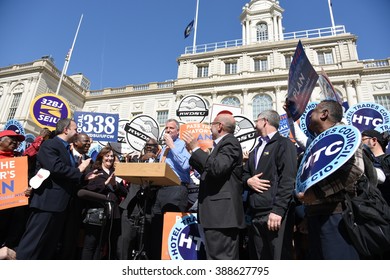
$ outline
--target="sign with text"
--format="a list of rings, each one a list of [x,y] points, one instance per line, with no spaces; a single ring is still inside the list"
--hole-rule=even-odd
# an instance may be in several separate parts
[[[192,122],[203,122],[208,115],[209,112],[207,104],[204,99],[200,96],[196,95],[186,95],[180,102],[176,111],[176,115],[181,121],[189,123]]]
[[[28,197],[25,196],[24,192],[28,186],[27,167],[27,156],[19,157],[4,158],[0,159],[0,210],[21,206],[28,205]]]
[[[350,159],[358,148],[361,142],[361,134],[357,127],[345,125],[337,125],[326,130],[315,138],[306,150],[299,167],[296,179],[296,193],[304,192],[312,186],[333,173]]]
[[[65,118],[70,118],[71,114],[71,111],[67,102],[65,99],[59,96],[52,93],[45,93],[36,97],[32,102],[30,108],[30,114],[34,122],[40,127],[46,127],[52,130],[55,129],[58,120]]]
[[[280,116],[280,121],[278,131],[281,135],[288,138],[290,133],[290,128],[288,122],[288,118],[287,114],[283,114],[281,115]]]
[[[147,141],[152,138],[157,140],[159,136],[159,125],[157,121],[153,118],[147,115],[138,115],[133,118],[130,122],[126,123],[124,129],[126,133],[126,139],[128,144],[136,151],[142,151]]]
[[[205,151],[213,147],[213,142],[210,127],[209,125],[201,123],[188,123],[186,124],[182,124],[180,127],[180,133],[179,137],[182,138],[182,133],[187,132],[189,132],[197,141],[201,149]]]
[[[118,137],[118,132],[119,114],[111,114],[92,112],[74,111],[74,119],[77,125],[77,133],[85,133],[95,141],[101,141],[116,142]]]
[[[203,231],[197,220],[197,213],[165,212],[164,217],[163,234],[161,260],[205,260],[206,258]]]
[[[356,127],[362,132],[365,130],[376,129],[374,128],[378,126],[384,124],[389,123],[390,119],[390,114],[388,110],[380,105],[375,103],[367,102],[359,103],[354,105],[349,108],[345,115],[345,117],[349,125],[352,125]]]
[[[313,139],[315,138],[314,132],[309,129],[310,119],[311,114],[315,108],[319,103],[317,102],[310,102],[307,106],[305,110],[300,118],[300,127],[301,129],[308,138],[312,140]]]
[[[308,59],[304,51],[301,41],[299,41],[297,46],[290,66],[289,73],[288,87],[287,98],[289,102],[290,106],[290,110],[293,120],[297,121],[303,113],[309,100],[313,90],[316,84],[318,79],[318,75]]]
[[[12,120],[8,120],[5,124],[3,130],[11,130],[18,134],[23,135],[26,137],[25,132],[24,128],[21,122],[20,122],[15,119],[10,119]],[[21,142],[17,148],[17,151],[22,153],[26,148],[26,142],[27,138],[24,140],[26,141]]]
[[[242,150],[245,151],[250,152],[255,147],[256,141],[256,135],[257,135],[254,123],[248,118],[244,116],[238,115],[234,115],[234,118],[236,122],[236,125],[234,135],[237,138],[240,143]]]

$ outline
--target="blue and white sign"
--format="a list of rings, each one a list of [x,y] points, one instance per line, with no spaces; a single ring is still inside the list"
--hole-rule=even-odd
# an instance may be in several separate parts
[[[375,127],[375,131],[376,130],[381,133],[383,133],[387,131],[389,134],[390,132],[390,123],[385,123],[387,124],[382,124]]]
[[[288,138],[290,133],[290,128],[288,122],[288,118],[287,114],[283,114],[281,115],[280,116],[280,121],[278,131],[281,135]]]
[[[188,260],[205,259],[205,252],[204,239],[202,236],[202,230],[199,225],[197,221],[197,214],[190,214],[177,220],[175,224],[172,228],[169,234],[168,243],[169,257],[170,255],[171,260]]]
[[[311,114],[315,108],[319,103],[317,102],[310,102],[307,106],[303,114],[301,115],[300,120],[300,127],[301,129],[309,139],[313,140],[315,137],[314,133],[309,129],[310,119]]]
[[[74,111],[74,119],[77,125],[77,133],[85,133],[95,141],[101,141],[116,142],[118,137],[118,132],[119,114],[109,114],[92,112],[88,112]]]
[[[359,146],[361,142],[361,133],[356,127],[347,125],[339,125],[330,128],[316,137],[306,150],[298,170],[296,181],[296,193],[304,192],[309,188],[333,173],[352,157]]]
[[[4,126],[4,130],[11,130],[18,134],[20,134],[26,136],[25,133],[24,127],[23,127],[22,123],[21,123],[15,119],[11,119],[6,122]],[[19,152],[23,152],[26,148],[26,145],[25,141],[22,141],[16,150]]]
[[[387,109],[380,105],[375,103],[366,102],[364,103],[359,103],[349,108],[345,115],[345,117],[349,125],[352,125],[358,128],[360,132],[367,130],[374,129],[378,126],[382,124],[388,123],[390,120],[390,114]]]

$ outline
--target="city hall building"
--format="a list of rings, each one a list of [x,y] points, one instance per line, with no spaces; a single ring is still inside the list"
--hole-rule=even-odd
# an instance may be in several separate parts
[[[240,18],[242,29],[242,39],[187,47],[177,60],[178,64],[177,80],[96,90],[89,90],[90,82],[86,77],[88,73],[64,76],[59,93],[62,98],[66,99],[72,112],[77,111],[116,113],[123,119],[131,120],[135,115],[144,114],[152,116],[162,127],[168,118],[175,118],[178,104],[183,97],[194,94],[203,97],[210,107],[213,104],[224,104],[240,108],[243,115],[254,120],[258,113],[266,109],[274,109],[281,114],[285,113],[282,107],[287,94],[289,67],[297,45],[300,39],[306,54],[317,73],[321,73],[322,69],[326,72],[334,87],[350,106],[360,102],[375,102],[390,110],[390,58],[360,61],[357,52],[357,35],[348,32],[348,27],[338,26],[283,33],[283,9],[276,0],[252,0],[242,8]],[[0,130],[8,120],[15,119],[22,123],[26,133],[37,134],[40,129],[32,120],[29,110],[31,102],[38,96],[44,93],[55,93],[62,73],[54,64],[50,57],[43,58],[23,64],[0,67]],[[317,84],[310,101],[320,101],[320,89]]]

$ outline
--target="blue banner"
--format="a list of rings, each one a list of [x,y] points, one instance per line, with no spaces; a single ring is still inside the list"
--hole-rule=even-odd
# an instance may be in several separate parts
[[[304,51],[301,41],[299,41],[290,66],[289,73],[288,89],[287,98],[289,102],[291,115],[294,121],[297,121],[303,113],[305,109],[318,79],[318,75],[308,59]]]
[[[304,192],[309,188],[333,173],[350,159],[358,148],[361,142],[361,133],[356,127],[345,125],[338,125],[328,129],[315,138],[306,150],[299,167],[296,179],[296,193]]]
[[[88,112],[74,111],[74,119],[77,125],[77,129],[78,133],[85,133],[95,141],[99,141],[116,142],[118,137],[118,132],[119,114],[109,114],[92,112]]]

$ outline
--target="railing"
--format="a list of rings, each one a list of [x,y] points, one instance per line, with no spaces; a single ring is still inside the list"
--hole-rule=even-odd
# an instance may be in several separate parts
[[[366,68],[373,68],[384,67],[388,67],[390,65],[389,61],[390,59],[375,60],[371,59],[369,60],[362,60],[365,69]]]
[[[339,25],[339,26],[323,28],[292,32],[284,33],[283,36],[283,40],[297,39],[304,38],[316,38],[329,36],[333,36],[346,33],[344,25]],[[185,54],[199,53],[203,53],[217,50],[219,49],[242,46],[243,44],[242,39],[233,40],[213,43],[199,45],[195,46],[195,50],[192,45],[185,48]],[[251,43],[260,43],[263,41],[255,41]]]
[[[97,96],[111,94],[126,93],[138,91],[144,91],[156,89],[167,89],[172,88],[173,90],[174,84],[174,80],[168,80],[170,81],[162,82],[145,84],[137,85],[131,85],[123,87],[117,88],[106,88],[102,90],[92,90],[88,91],[87,95],[92,96]]]

